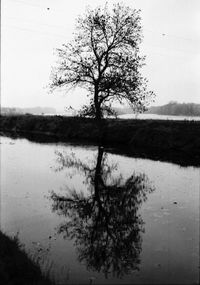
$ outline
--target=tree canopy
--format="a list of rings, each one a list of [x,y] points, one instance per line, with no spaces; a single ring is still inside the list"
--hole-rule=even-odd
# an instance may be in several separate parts
[[[57,49],[59,58],[57,66],[52,69],[50,88],[53,90],[58,87],[65,87],[69,88],[78,86],[86,88],[88,97],[90,95],[90,104],[83,107],[81,114],[95,117],[100,120],[105,113],[112,114],[111,104],[115,101],[122,103],[127,102],[130,106],[135,108],[140,112],[144,110],[146,105],[149,100],[153,96],[153,92],[147,90],[147,81],[141,74],[141,68],[144,64],[145,57],[139,55],[139,45],[142,40],[142,32],[140,10],[132,9],[130,7],[119,4],[115,4],[110,12],[107,6],[94,9],[88,9],[85,15],[81,16],[77,19],[76,28],[73,41],[62,45],[62,48]]]

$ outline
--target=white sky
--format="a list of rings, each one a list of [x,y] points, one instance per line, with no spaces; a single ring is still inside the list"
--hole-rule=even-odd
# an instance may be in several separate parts
[[[18,107],[49,106],[61,109],[69,104],[78,109],[85,101],[84,91],[79,89],[67,94],[56,92],[50,95],[45,87],[49,82],[50,71],[56,60],[53,54],[54,50],[71,39],[76,17],[84,12],[87,5],[94,7],[102,5],[107,1],[97,0],[2,0],[1,14],[2,18],[1,23],[1,106]],[[124,0],[123,3],[133,8],[141,9],[144,39],[141,49],[142,54],[147,55],[144,75],[149,79],[149,89],[154,91],[157,96],[155,105],[165,104],[171,100],[200,103],[200,0]],[[108,0],[109,6],[120,1]]]

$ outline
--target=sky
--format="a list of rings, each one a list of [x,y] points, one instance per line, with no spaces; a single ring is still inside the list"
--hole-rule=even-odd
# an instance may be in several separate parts
[[[86,95],[84,90],[76,89],[67,93],[63,91],[56,91],[50,95],[47,87],[50,81],[51,67],[55,65],[56,61],[55,49],[72,40],[76,17],[83,14],[87,6],[94,8],[99,5],[104,5],[107,1],[97,0],[75,0],[71,1],[63,0],[1,0],[1,106],[8,107],[28,107],[41,106],[54,107],[60,110],[69,105],[77,109],[86,102]],[[125,0],[121,3],[137,9],[141,9],[141,13],[144,38],[140,48],[141,54],[146,55],[146,65],[143,70],[143,74],[149,81],[148,88],[156,94],[154,105],[162,105],[171,101],[200,103],[200,0]],[[120,1],[108,0],[108,6],[112,8],[112,4]]]

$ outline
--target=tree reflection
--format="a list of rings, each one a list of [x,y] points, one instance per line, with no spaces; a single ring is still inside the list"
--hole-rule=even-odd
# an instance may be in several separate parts
[[[138,210],[141,205],[147,198],[147,193],[154,191],[147,178],[144,174],[136,175],[134,172],[128,179],[124,180],[122,175],[113,175],[113,171],[117,169],[117,164],[108,165],[107,156],[102,147],[99,146],[95,164],[92,166],[76,158],[74,154],[70,155],[65,155],[57,152],[59,165],[58,171],[64,169],[65,167],[75,169],[84,174],[86,184],[88,189],[88,193],[69,190],[65,196],[61,196],[52,191],[51,198],[53,200],[52,209],[58,213],[66,217],[65,222],[59,226],[58,232],[63,234],[65,238],[70,238],[75,240],[75,245],[77,249],[79,261],[86,263],[87,269],[105,273],[106,279],[110,273],[119,277],[129,273],[134,270],[139,270],[141,247],[142,249],[142,239],[141,234],[144,230],[144,223]]]

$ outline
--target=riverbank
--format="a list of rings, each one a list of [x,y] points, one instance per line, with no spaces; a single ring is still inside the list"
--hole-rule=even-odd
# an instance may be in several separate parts
[[[13,285],[19,285],[17,284],[24,285],[30,284],[39,285],[53,285],[53,284],[48,277],[43,275],[40,268],[38,264],[31,259],[21,247],[17,238],[18,237],[11,238],[6,235],[0,231],[0,283],[6,285],[6,284]]]
[[[200,122],[196,121],[141,120],[134,120],[107,119],[103,121],[100,133],[93,119],[74,117],[50,116],[18,115],[12,116],[1,116],[0,132],[8,132],[16,136],[25,137],[35,141],[42,142],[52,141],[53,142],[68,142],[96,144],[100,142],[111,152],[120,153],[130,156],[150,158],[156,160],[169,161],[183,165],[189,165],[200,166]]]

